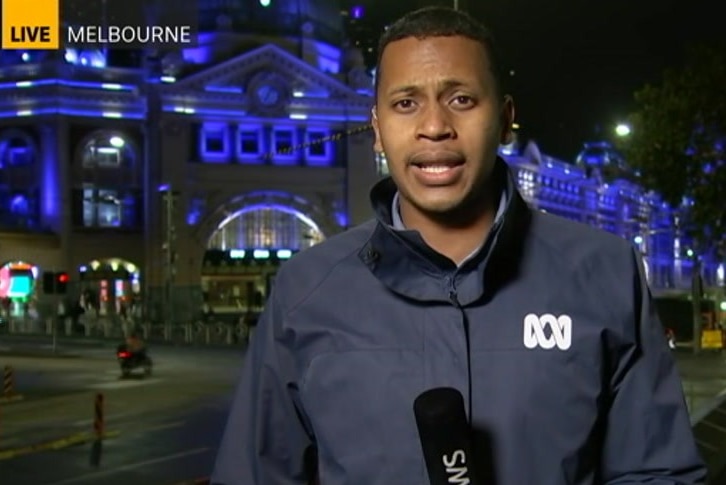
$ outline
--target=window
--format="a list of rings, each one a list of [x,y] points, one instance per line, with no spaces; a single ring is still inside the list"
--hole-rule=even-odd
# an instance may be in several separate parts
[[[291,130],[277,130],[274,135],[275,137],[275,150],[276,154],[289,155],[293,148],[294,142],[294,132]]]
[[[323,132],[310,132],[309,135],[309,155],[316,157],[325,157],[327,154],[327,141],[323,141],[327,137],[327,133]]]
[[[298,159],[296,133],[294,128],[287,128],[285,129],[277,129],[273,130],[272,145],[274,153],[273,154],[273,163],[277,165],[294,165]]]
[[[7,150],[5,160],[3,165],[10,166],[16,166],[27,165],[31,164],[33,159],[33,155],[29,147],[25,146],[9,146]]]
[[[263,152],[262,133],[261,127],[257,126],[239,126],[237,133],[237,154],[238,158],[248,160],[253,159],[257,160]]]
[[[27,196],[22,194],[17,194],[10,200],[10,213],[22,216],[26,216],[30,214],[30,203]]]
[[[104,227],[119,227],[121,223],[122,210],[121,209],[121,202],[117,197],[115,191],[90,189],[84,189],[84,204],[83,208],[84,220],[84,226],[89,227],[95,226]]]
[[[110,168],[133,167],[136,157],[136,152],[127,137],[122,133],[118,133],[104,130],[92,134],[82,147],[81,158],[82,165],[87,168],[97,167],[100,168]]]
[[[35,190],[12,191],[5,188],[0,188],[0,226],[4,227],[21,228],[29,229],[37,227],[39,222],[38,199]]]
[[[327,130],[317,130],[313,129],[308,131],[306,134],[306,156],[308,165],[317,166],[330,166],[332,159],[332,152],[330,142],[329,140],[330,134]]]
[[[225,150],[225,146],[224,133],[221,131],[213,131],[211,132],[205,132],[205,153],[212,154],[223,154]]]
[[[225,162],[229,160],[229,151],[228,128],[226,124],[222,123],[205,123],[201,126],[200,133],[200,155],[203,162]]]
[[[239,249],[299,250],[307,248],[320,242],[324,237],[318,227],[295,210],[291,208],[281,206],[269,207],[261,207],[242,212],[227,220],[225,224],[218,228],[209,240],[208,249],[220,249],[224,250]]]
[[[36,156],[35,145],[29,135],[21,131],[10,130],[0,137],[0,169],[14,167],[31,165],[35,162]]]
[[[114,147],[89,147],[89,156],[85,160],[87,165],[102,167],[118,167],[121,163],[121,157],[118,149]]]
[[[77,214],[74,218],[75,225],[85,227],[114,228],[131,228],[140,226],[141,194],[129,191],[103,189],[87,184],[84,188],[76,191],[78,200],[75,204],[74,213]]]
[[[260,149],[259,137],[259,133],[254,131],[240,131],[240,154],[258,154]]]

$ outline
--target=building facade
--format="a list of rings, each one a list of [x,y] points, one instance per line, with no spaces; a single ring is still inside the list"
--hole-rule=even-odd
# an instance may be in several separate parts
[[[294,254],[370,217],[368,190],[386,171],[386,162],[373,154],[373,137],[368,123],[373,87],[359,51],[342,48],[341,14],[330,1],[273,2],[278,11],[254,2],[237,2],[237,9],[219,11],[218,2],[200,2],[202,35],[199,47],[158,56],[147,53],[109,53],[102,50],[54,52],[5,52],[0,69],[0,260],[0,294],[12,314],[24,313],[30,305],[51,313],[57,297],[43,294],[40,275],[47,271],[67,271],[70,276],[68,302],[79,300],[102,315],[136,312],[153,321],[186,322],[207,311],[234,316],[260,310],[273,283],[277,267]],[[511,166],[526,199],[533,207],[597,226],[634,241],[645,255],[652,287],[679,290],[689,287],[693,257],[674,220],[674,213],[655,196],[625,181],[606,182],[592,169],[606,160],[601,152],[574,164],[552,159],[530,144],[520,150],[514,143],[500,152]],[[706,259],[703,274],[706,285],[723,285],[724,267]]]
[[[367,189],[379,176],[372,153],[372,135],[368,125],[372,83],[355,51],[341,49],[340,11],[332,1],[300,2],[236,2],[234,10],[215,2],[200,2],[201,33],[199,47],[160,55],[137,51],[135,66],[131,55],[100,50],[53,52],[4,52],[0,72],[0,255],[7,272],[5,297],[11,299],[12,312],[21,312],[29,301],[48,310],[56,298],[42,294],[39,275],[46,271],[66,271],[70,274],[69,298],[83,297],[103,315],[142,309],[151,320],[190,318],[206,305],[221,314],[260,309],[276,266],[297,252],[368,217]],[[35,277],[30,289],[27,275]]]
[[[655,193],[646,191],[632,181],[625,162],[607,142],[586,143],[574,164],[559,160],[541,153],[535,143],[531,142],[520,148],[515,140],[512,146],[502,148],[501,154],[508,162],[517,178],[522,194],[532,207],[593,226],[618,235],[632,242],[643,256],[646,272],[651,288],[656,295],[689,294],[694,280],[694,268],[699,266],[700,282],[705,291],[724,287],[724,263],[714,254],[698,254],[691,239],[681,225],[678,215],[687,210],[688,202],[674,210]]]

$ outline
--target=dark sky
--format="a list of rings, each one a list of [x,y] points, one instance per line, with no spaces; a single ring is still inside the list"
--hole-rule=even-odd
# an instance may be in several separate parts
[[[583,142],[595,139],[597,129],[609,130],[633,108],[633,92],[648,82],[658,82],[664,67],[678,65],[685,47],[692,42],[717,42],[726,47],[726,19],[719,14],[724,9],[714,0],[496,0],[468,0],[467,10],[492,29],[511,68],[515,71],[512,87],[524,139],[535,139],[544,153],[567,160],[574,160]],[[388,17],[392,14],[369,6],[366,15]],[[414,0],[401,0],[398,6],[413,5]],[[375,6],[386,5],[389,1],[373,0]],[[417,3],[440,3],[423,1]]]

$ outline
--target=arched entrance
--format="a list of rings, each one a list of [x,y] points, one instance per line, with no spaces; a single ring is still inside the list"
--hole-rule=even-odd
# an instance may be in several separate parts
[[[2,303],[0,310],[2,316],[7,318],[27,316],[29,309],[33,304],[33,300],[36,293],[37,284],[39,273],[38,267],[30,263],[23,261],[12,261],[8,262],[4,262],[0,268],[0,300]]]
[[[120,258],[110,258],[99,260],[94,260],[79,267],[79,277],[80,285],[79,292],[82,306],[87,312],[91,311],[100,316],[112,314],[131,316],[140,302],[141,293],[140,278],[140,270],[136,264]]]
[[[325,239],[325,234],[311,217],[295,208],[279,204],[255,204],[244,207],[225,218],[209,238],[202,268],[202,286],[207,310],[217,314],[244,315],[261,311],[279,266],[296,253],[317,244]]]
[[[309,247],[322,241],[325,237],[322,231],[314,221],[307,215],[296,209],[287,206],[276,204],[258,204],[245,207],[227,217],[212,235],[208,244],[207,248],[224,250],[235,249],[280,249],[298,251]]]

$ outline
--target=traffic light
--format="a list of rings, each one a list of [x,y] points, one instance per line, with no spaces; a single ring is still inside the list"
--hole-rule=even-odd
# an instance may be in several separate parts
[[[43,273],[43,290],[44,294],[67,294],[67,285],[69,281],[69,276],[67,272],[53,272],[47,271]]]
[[[44,294],[55,294],[55,280],[56,276],[54,272],[45,271],[43,274],[43,290]]]
[[[65,272],[60,272],[55,274],[56,275],[55,284],[55,289],[57,294],[67,294],[67,286],[69,279],[69,275]]]

